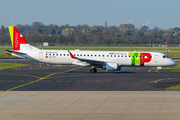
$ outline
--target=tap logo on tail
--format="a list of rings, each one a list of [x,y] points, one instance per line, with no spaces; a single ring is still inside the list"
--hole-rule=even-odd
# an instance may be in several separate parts
[[[17,27],[11,26],[9,26],[9,30],[11,39],[12,46],[14,51],[16,51],[20,50],[20,45],[23,44],[28,44],[28,43],[25,39],[16,28]]]

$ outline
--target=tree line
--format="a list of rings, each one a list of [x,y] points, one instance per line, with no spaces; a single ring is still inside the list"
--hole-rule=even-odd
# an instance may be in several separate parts
[[[138,30],[133,24],[121,24],[118,26],[108,26],[106,20],[104,26],[95,26],[97,25],[91,26],[84,24],[75,26],[71,26],[68,24],[59,26],[54,24],[44,25],[43,23],[39,22],[34,22],[30,25],[22,25],[20,24],[16,25],[17,28],[25,38],[30,44],[35,45],[42,44],[43,42],[47,42],[53,45],[86,45],[86,44],[90,45],[94,45],[115,44],[113,45],[122,44],[160,44],[165,45],[166,43],[171,44],[180,44],[180,28],[177,27],[168,29],[169,30],[164,30],[157,27],[152,28],[154,29],[149,29],[149,27],[145,25],[141,26]],[[4,29],[4,26],[1,26],[0,33],[0,45],[2,45],[11,44],[8,27]]]

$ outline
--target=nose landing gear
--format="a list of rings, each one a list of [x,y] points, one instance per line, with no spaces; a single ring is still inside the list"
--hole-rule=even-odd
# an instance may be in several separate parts
[[[157,70],[158,75],[160,73],[162,72],[159,70]]]
[[[159,70],[163,68],[162,67],[157,67],[157,72],[158,74],[162,72]]]

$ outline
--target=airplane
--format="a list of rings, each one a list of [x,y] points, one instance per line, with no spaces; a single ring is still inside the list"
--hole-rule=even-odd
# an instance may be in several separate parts
[[[130,67],[132,66],[143,67],[158,67],[158,68],[177,65],[177,63],[172,59],[165,54],[157,52],[145,52],[125,51],[94,51],[68,50],[41,50],[29,44],[26,40],[17,29],[15,26],[9,26],[9,31],[13,50],[5,50],[7,54],[12,54],[10,55],[14,56],[27,59],[34,60],[45,63],[53,64],[66,65],[74,65],[90,67],[90,73],[95,73],[97,72],[97,68],[101,68],[108,71],[117,71],[122,69],[120,68],[126,66]],[[158,72],[159,74],[159,69]]]

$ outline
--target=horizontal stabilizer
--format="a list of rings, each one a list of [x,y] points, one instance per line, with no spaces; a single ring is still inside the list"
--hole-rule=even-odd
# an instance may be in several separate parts
[[[27,53],[24,53],[20,52],[9,50],[5,50],[6,53],[11,55],[13,53],[24,55]]]

